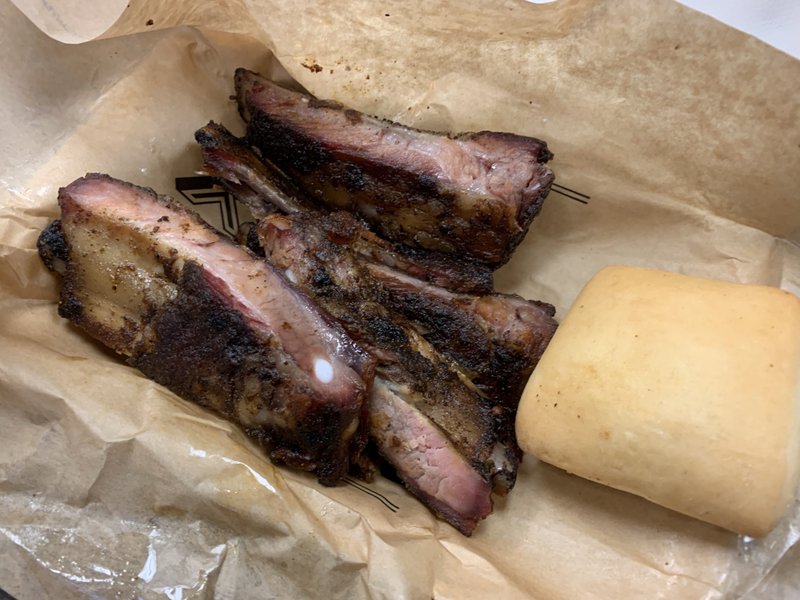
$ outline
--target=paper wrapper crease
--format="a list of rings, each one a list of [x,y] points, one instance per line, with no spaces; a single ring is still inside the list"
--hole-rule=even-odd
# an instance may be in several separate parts
[[[671,1],[560,0],[544,6],[509,0],[492,3],[465,0],[456,4],[241,0],[222,3],[93,2],[0,0],[0,157],[0,587],[17,598],[538,598],[788,598],[800,595],[800,510],[796,504],[775,532],[763,540],[745,539],[616,491],[578,479],[526,457],[514,490],[468,540],[434,517],[399,486],[381,478],[368,486],[322,487],[310,476],[275,467],[236,428],[167,392],[56,316],[57,280],[42,266],[34,246],[39,231],[57,214],[56,189],[89,171],[103,172],[190,201],[198,191],[201,161],[192,133],[212,118],[241,133],[242,125],[230,98],[233,68],[241,65],[284,80],[293,78],[312,93],[417,127],[451,131],[494,129],[542,137],[551,145],[558,183],[591,198],[586,205],[553,192],[513,260],[496,275],[498,288],[553,303],[562,315],[587,280],[604,265],[615,263],[655,267],[701,276],[779,286],[800,295],[800,61]],[[223,199],[194,208],[225,230],[245,214]]]

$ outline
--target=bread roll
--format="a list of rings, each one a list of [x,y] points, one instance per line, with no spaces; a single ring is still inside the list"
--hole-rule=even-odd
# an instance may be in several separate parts
[[[797,488],[800,459],[800,300],[790,293],[776,288],[720,282],[646,269],[609,266],[590,280],[567,314],[526,386],[515,423],[520,446],[540,459],[585,478],[642,496],[663,506],[743,534],[760,537],[772,529],[789,504]]]

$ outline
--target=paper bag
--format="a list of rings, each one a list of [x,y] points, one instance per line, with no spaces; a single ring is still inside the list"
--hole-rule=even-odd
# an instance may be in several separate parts
[[[0,0],[2,120],[0,189],[0,587],[17,598],[647,598],[789,598],[800,594],[800,510],[796,504],[777,530],[763,540],[746,539],[525,458],[516,487],[468,539],[434,517],[399,485],[385,479],[325,488],[308,475],[273,466],[238,429],[154,384],[56,314],[58,281],[43,267],[34,247],[39,231],[57,214],[56,189],[89,171],[105,172],[183,199],[224,230],[246,217],[223,193],[202,205],[197,194],[210,191],[192,133],[212,118],[239,133],[243,129],[231,96],[233,68],[243,66],[282,80],[293,79],[314,94],[413,126],[448,131],[490,129],[532,135],[548,140],[559,185],[510,263],[496,274],[497,288],[553,303],[562,315],[589,277],[607,263],[642,265],[728,280],[776,285],[800,294],[800,62],[671,1],[560,0],[543,6],[508,0],[488,4],[472,0],[449,4],[238,0],[221,3],[92,2]]]

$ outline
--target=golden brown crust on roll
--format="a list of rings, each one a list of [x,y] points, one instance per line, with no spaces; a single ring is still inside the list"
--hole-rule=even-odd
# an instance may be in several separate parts
[[[542,459],[577,475],[637,494],[669,508],[747,535],[762,536],[772,529],[791,501],[798,484],[800,444],[800,299],[781,289],[713,281],[646,269],[610,266],[597,274],[582,291],[556,333],[527,386],[520,405],[516,425],[520,447]]]

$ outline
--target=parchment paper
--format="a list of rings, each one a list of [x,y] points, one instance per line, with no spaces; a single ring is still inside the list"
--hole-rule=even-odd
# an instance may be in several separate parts
[[[282,79],[293,78],[312,92],[409,125],[451,131],[496,129],[543,137],[551,144],[558,183],[591,198],[586,205],[553,192],[523,245],[496,277],[498,288],[554,303],[562,315],[590,275],[608,263],[644,265],[722,279],[776,285],[800,294],[800,62],[671,1],[562,0],[546,5],[466,0],[453,4],[243,0],[218,3],[15,1],[44,31],[75,46],[62,45],[37,29],[12,3],[0,0],[0,316],[0,587],[21,600],[47,598],[721,598],[792,598],[800,594],[800,507],[796,505],[778,529],[765,540],[747,540],[616,491],[576,478],[526,457],[514,490],[468,540],[434,517],[398,485],[381,478],[365,491],[351,484],[326,489],[306,475],[274,467],[236,428],[168,393],[56,316],[57,282],[43,267],[35,251],[36,235],[56,213],[56,189],[88,171],[101,171],[181,197],[175,180],[203,174],[192,132],[213,118],[241,132],[231,95],[233,68],[242,65]],[[219,205],[205,205],[203,215],[221,225]]]

